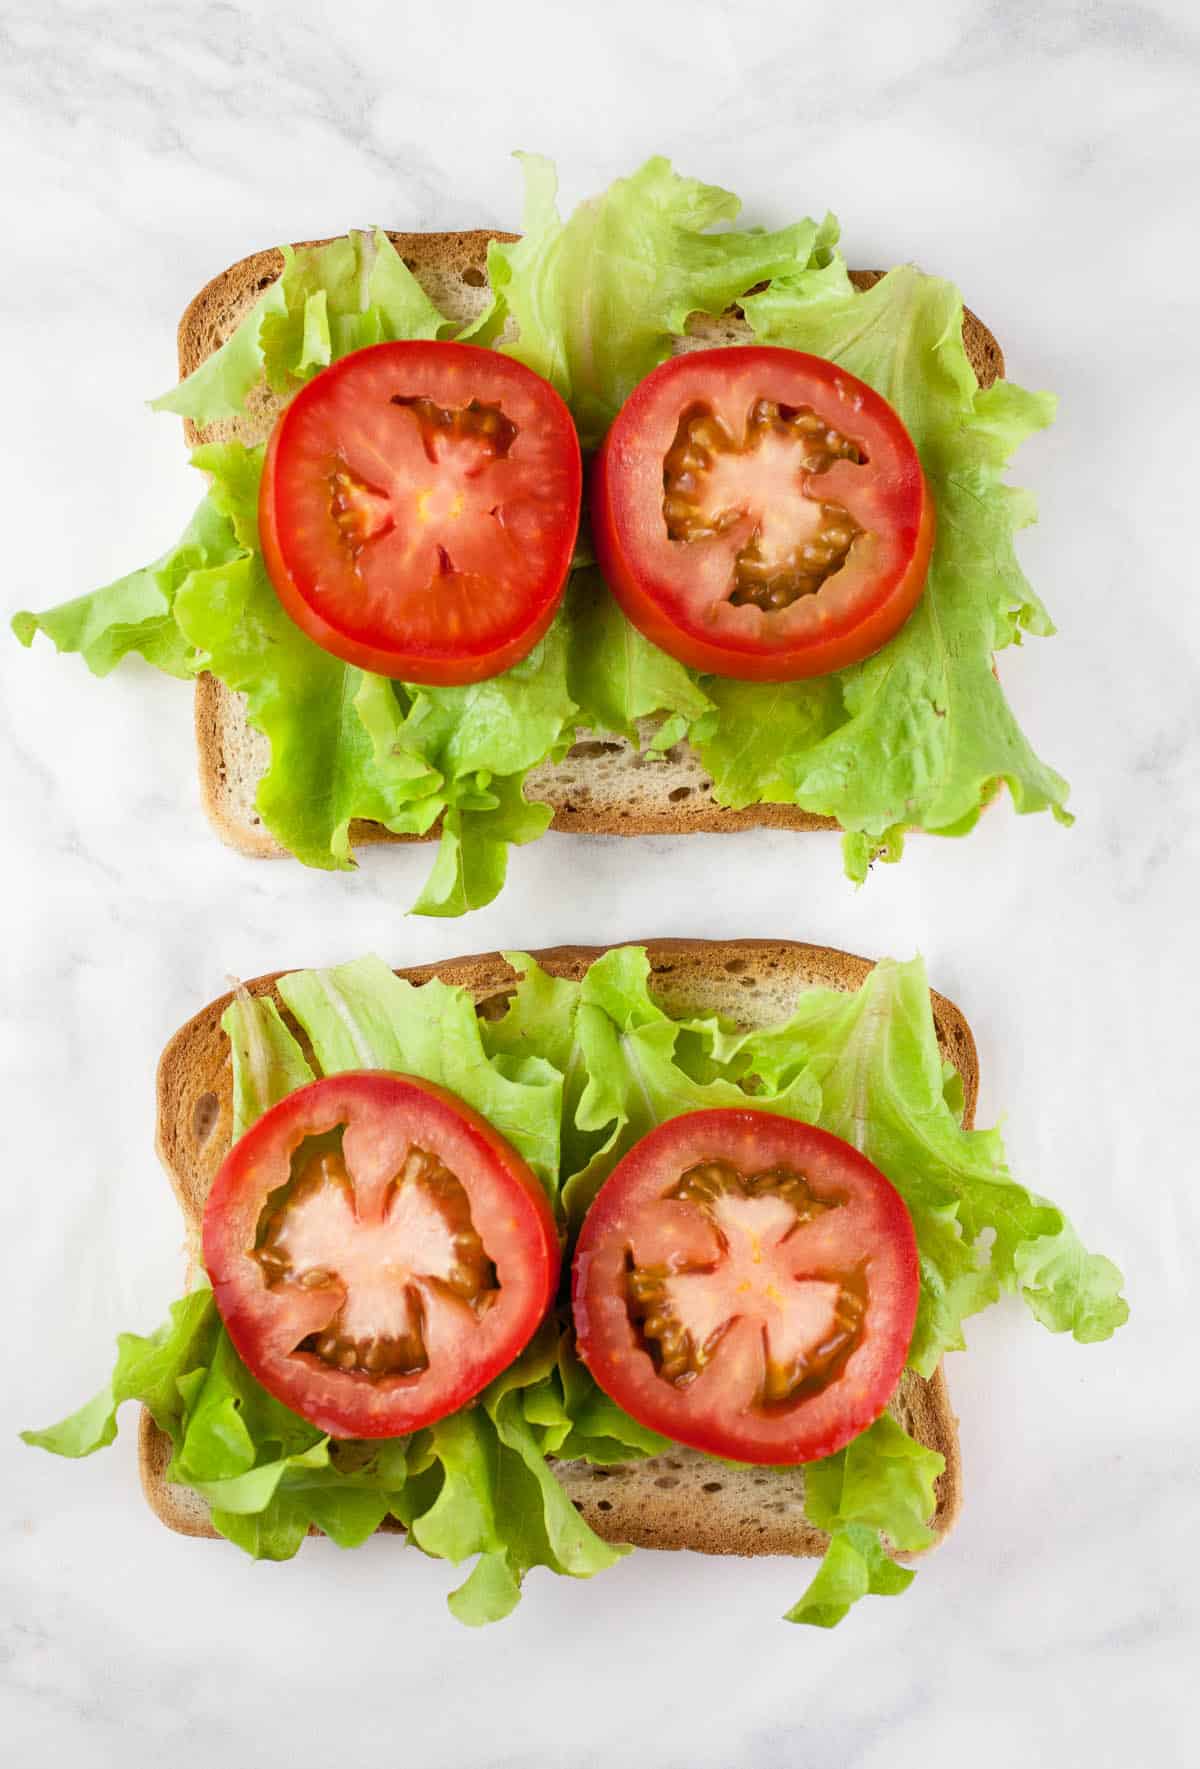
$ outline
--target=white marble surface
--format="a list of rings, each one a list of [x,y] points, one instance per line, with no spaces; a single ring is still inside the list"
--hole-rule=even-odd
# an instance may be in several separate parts
[[[6,271],[1,282],[6,609],[57,601],[157,554],[196,496],[174,424],[141,404],[172,379],[174,321],[193,290],[233,258],[265,244],[376,221],[414,229],[518,221],[515,145],[556,154],[570,199],[657,151],[744,194],[751,218],[772,224],[832,205],[859,265],[913,258],[955,278],[1005,343],[1015,379],[1062,394],[1061,422],[1018,462],[1043,509],[1021,552],[1062,633],[1004,660],[1005,683],[1044,754],[1074,781],[1075,831],[996,810],[967,844],[923,840],[855,896],[826,839],[546,840],[516,856],[501,901],[460,926],[404,918],[427,854],[369,851],[357,877],[244,861],[215,843],[196,803],[188,690],[135,666],[95,683],[78,662],[0,642],[0,745],[7,807],[3,955],[5,1430],[0,1436],[0,1735],[49,1764],[287,1765],[329,1758],[541,1769],[643,1759],[657,1768],[1185,1763],[1196,1661],[1200,1446],[1196,1375],[1196,884],[1200,859],[1200,630],[1194,582],[1199,40],[1190,4],[988,4],[942,0],[863,12],[802,4],[673,4],[396,6],[85,5],[9,0],[0,29]],[[383,1543],[346,1557],[322,1543],[281,1569],[164,1533],[139,1499],[131,1430],[105,1455],[75,1467],[21,1449],[14,1429],[58,1416],[100,1383],[118,1327],[151,1325],[180,1285],[179,1222],[150,1148],[154,1056],[168,1033],[236,974],[378,951],[404,962],[497,945],[665,933],[808,936],[872,954],[925,951],[934,981],[967,1009],[981,1043],[984,1121],[1004,1112],[1013,1165],[1125,1265],[1135,1318],[1112,1345],[1084,1349],[1050,1338],[1012,1306],[981,1320],[949,1373],[962,1428],[968,1502],[957,1532],[900,1602],[873,1602],[831,1637],[776,1621],[808,1576],[803,1566],[640,1555],[589,1587],[535,1575],[514,1619],[474,1635],[446,1615],[447,1569]]]

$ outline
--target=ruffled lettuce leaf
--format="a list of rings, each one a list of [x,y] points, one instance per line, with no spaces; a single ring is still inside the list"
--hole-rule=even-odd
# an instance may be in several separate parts
[[[504,956],[518,975],[504,1014],[480,1020],[481,1038],[488,1053],[511,1065],[533,1056],[550,1063],[563,1077],[559,1179],[580,1169],[603,1140],[605,1128],[596,1133],[580,1128],[577,1110],[589,1077],[579,1027],[580,983],[547,974],[527,953],[507,952]]]
[[[561,1395],[561,1417],[567,1427],[554,1444],[554,1452],[564,1460],[584,1460],[601,1465],[621,1464],[670,1450],[672,1441],[634,1420],[600,1388],[577,1357],[572,1336],[564,1333],[559,1343],[558,1372]]]
[[[316,1077],[301,1048],[269,996],[252,996],[246,988],[240,986],[220,1022],[230,1042],[233,1083],[232,1116],[232,1137],[235,1141],[269,1108]]]
[[[400,258],[386,233],[378,228],[369,233],[353,231],[322,246],[280,248],[284,266],[226,342],[181,383],[152,402],[155,410],[175,413],[201,425],[243,414],[249,394],[265,380],[275,393],[289,393],[341,356],[370,344],[401,339],[434,338],[449,325]]]
[[[573,573],[561,619],[568,643],[567,667],[569,692],[577,707],[577,725],[598,733],[618,734],[636,742],[639,736],[638,721],[652,717],[677,720],[678,736],[713,710],[714,701],[689,670],[648,641],[627,620],[595,567]]]
[[[704,688],[711,705],[710,712],[691,725],[689,735],[711,777],[720,803],[736,810],[764,802],[794,803],[792,772],[796,756],[806,752],[838,728],[844,719],[841,679],[835,675],[805,683],[806,692],[798,695],[795,683],[758,683],[713,677],[704,677]]]
[[[954,286],[906,266],[893,271],[867,292],[857,292],[833,262],[819,276],[782,276],[742,305],[754,332],[765,343],[799,348],[837,362],[873,386],[901,415],[918,449],[937,502],[937,538],[924,596],[902,631],[874,657],[827,680],[794,683],[774,695],[774,716],[765,721],[747,696],[717,696],[721,711],[715,731],[699,746],[720,798],[744,802],[756,776],[768,786],[762,793],[838,819],[846,833],[847,869],[862,878],[872,856],[899,857],[905,830],[916,827],[945,834],[965,834],[1002,781],[1020,813],[1048,808],[1065,823],[1066,783],[1038,759],[1017,725],[992,666],[993,654],[1028,633],[1049,634],[1054,628],[1018,566],[1013,533],[1035,517],[1032,498],[1003,484],[1003,467],[1019,443],[1052,420],[1055,400],[1002,381],[980,390],[962,343],[962,300]],[[843,697],[840,717],[829,692],[835,684]]]
[[[123,1332],[118,1338],[116,1363],[108,1383],[90,1402],[61,1422],[44,1430],[21,1432],[24,1442],[70,1458],[84,1457],[113,1442],[117,1434],[117,1412],[124,1401],[136,1399],[149,1409],[157,1425],[177,1443],[181,1432],[184,1408],[178,1388],[179,1379],[208,1359],[219,1327],[209,1290],[201,1288],[172,1305],[167,1322],[148,1337]]]
[[[519,155],[527,184],[522,238],[512,243],[492,241],[487,255],[492,304],[475,329],[476,340],[493,341],[550,381],[570,404],[585,449],[595,446],[633,387],[671,353],[672,342],[694,313],[721,314],[755,284],[807,266],[837,237],[833,224],[806,220],[776,232],[708,230],[735,219],[742,205],[734,193],[675,174],[668,160],[657,156],[561,221],[556,207],[557,181],[552,164],[539,156]],[[501,334],[507,321],[515,324],[515,339]]]
[[[358,1069],[382,1069],[411,1074],[449,1089],[487,1118],[529,1164],[553,1197],[558,1183],[562,1075],[546,1058],[532,1054],[512,1060],[486,1052],[474,1003],[467,991],[433,980],[419,987],[397,977],[379,958],[365,958],[325,970],[289,973],[278,984],[284,1001],[309,1038],[322,1074]]]
[[[807,1465],[805,1473],[805,1512],[810,1522],[828,1534],[851,1523],[869,1526],[885,1535],[892,1548],[901,1552],[921,1552],[937,1539],[928,1524],[936,1508],[935,1482],[946,1468],[943,1455],[915,1441],[888,1412],[840,1452]]]
[[[432,1427],[435,1450],[446,1472],[444,1483],[432,1507],[412,1524],[413,1539],[421,1549],[457,1563],[478,1555],[470,1576],[449,1600],[452,1613],[467,1625],[478,1625],[507,1615],[517,1600],[524,1575],[537,1565],[571,1577],[590,1577],[610,1566],[630,1550],[603,1542],[580,1517],[548,1465],[527,1411],[537,1412],[537,1396],[554,1381],[557,1333],[544,1328],[519,1361],[486,1391],[481,1403]]]
[[[332,1441],[268,1394],[245,1369],[222,1328],[207,1367],[193,1371],[181,1384],[188,1405],[183,1431],[165,1478],[189,1486],[209,1503],[215,1528],[256,1558],[287,1559],[296,1552],[311,1526],[318,1527],[341,1547],[358,1547],[391,1513],[407,1481],[408,1438],[365,1443]]]
[[[390,1517],[405,1525],[418,1548],[456,1564],[480,1556],[465,1584],[449,1598],[453,1614],[473,1625],[501,1618],[517,1602],[523,1577],[535,1565],[578,1578],[602,1571],[629,1550],[600,1541],[579,1516],[545,1460],[574,1430],[558,1370],[559,1328],[551,1321],[518,1361],[474,1405],[411,1437],[366,1442],[330,1440],[268,1394],[241,1363],[220,1321],[210,1291],[201,1288],[172,1306],[167,1323],[149,1338],[123,1334],[112,1378],[94,1401],[54,1427],[22,1434],[26,1442],[61,1455],[81,1457],[114,1441],[117,1409],[126,1401],[141,1401],[173,1442],[166,1480],[189,1487],[209,1503],[214,1528],[256,1559],[283,1560],[295,1554],[312,1526],[344,1548],[358,1547]],[[548,1444],[543,1420],[564,1421]],[[647,1452],[635,1443],[624,1450],[625,1459]]]
[[[716,1021],[679,1023],[668,1016],[648,992],[649,962],[644,948],[610,949],[591,965],[581,984],[577,1027],[587,1079],[576,1109],[576,1124],[584,1133],[603,1137],[584,1165],[565,1180],[563,1194],[569,1221],[577,1227],[614,1164],[657,1123],[693,1110],[745,1105],[747,1097],[738,1080],[717,1073],[699,1080],[685,1064],[681,1047],[686,1037],[715,1038],[719,1030]],[[754,1099],[762,1109],[812,1119],[820,1098],[806,1075],[800,1075],[772,1095]]]
[[[888,1551],[919,1552],[937,1540],[929,1524],[936,1508],[935,1482],[945,1467],[943,1455],[913,1440],[892,1417],[886,1413],[842,1450],[805,1467],[805,1512],[810,1522],[830,1536],[822,1563],[803,1597],[787,1613],[786,1620],[827,1628],[837,1625],[857,1600],[869,1594],[897,1595],[908,1587],[916,1573],[892,1561]]]
[[[1108,1337],[1128,1317],[1118,1269],[1105,1257],[1087,1252],[1062,1211],[1012,1178],[999,1130],[964,1129],[960,1075],[940,1051],[924,963],[882,961],[857,991],[805,988],[789,1020],[757,1030],[738,1030],[711,1016],[674,1021],[652,996],[644,948],[610,949],[592,964],[579,984],[547,979],[525,954],[508,955],[523,977],[504,1018],[487,1026],[483,1037],[500,1051],[536,1050],[543,1038],[548,1059],[565,1075],[562,1195],[569,1222],[576,1226],[617,1160],[642,1136],[669,1117],[704,1107],[746,1104],[813,1122],[862,1150],[900,1190],[914,1222],[921,1264],[921,1298],[908,1362],[929,1377],[946,1351],[965,1347],[962,1322],[1005,1292],[1018,1293],[1041,1324],[1087,1343]]]
[[[30,647],[38,631],[44,632],[60,653],[77,652],[95,676],[106,676],[124,657],[135,653],[167,673],[188,679],[198,669],[194,647],[187,641],[174,616],[175,593],[193,572],[215,569],[239,557],[240,550],[230,525],[209,497],[204,498],[178,543],[155,563],[95,591],[38,614],[21,610],[12,620],[13,631],[22,644]]]
[[[318,648],[287,616],[268,579],[258,546],[257,499],[263,452],[234,442],[202,446],[192,459],[211,476],[210,499],[229,523],[239,548],[232,558],[208,570],[193,571],[176,592],[174,616],[201,663],[228,686],[245,694],[250,723],[269,739],[271,762],[259,785],[256,802],[266,827],[293,853],[315,867],[350,866],[349,827],[354,818],[371,818],[400,833],[420,833],[429,827],[442,808],[441,777],[425,758],[399,740],[386,748],[374,741],[355,706],[359,694],[387,695],[390,683],[372,687],[366,674]]]
[[[316,646],[286,615],[265,572],[258,543],[257,502],[263,450],[232,442],[198,447],[192,461],[209,475],[210,491],[177,549],[147,571],[41,616],[19,615],[14,625],[26,644],[40,627],[62,649],[80,650],[95,673],[104,673],[131,650],[184,676],[206,669],[246,697],[249,721],[270,743],[270,761],[255,798],[265,826],[285,848],[309,865],[328,869],[352,867],[350,826],[357,819],[377,821],[398,834],[425,835],[441,819],[441,845],[416,909],[423,913],[454,916],[492,900],[504,882],[509,846],[537,838],[549,823],[551,808],[524,800],[523,775],[551,749],[569,743],[574,705],[567,686],[567,632],[556,625],[527,658],[504,675],[466,689],[409,688],[345,664]]]
[[[915,1576],[914,1570],[898,1564],[888,1556],[876,1530],[850,1522],[834,1530],[820,1565],[806,1592],[785,1615],[784,1619],[828,1629],[840,1624],[854,1604],[867,1595],[894,1596],[906,1591]]]
[[[805,1078],[820,1091],[817,1123],[856,1146],[885,1173],[903,1196],[916,1228],[921,1265],[921,1294],[909,1363],[927,1377],[946,1351],[964,1347],[962,1321],[1006,1291],[1019,1294],[1042,1324],[1086,1342],[1107,1337],[1128,1317],[1116,1267],[1104,1257],[1086,1252],[1062,1212],[1011,1178],[999,1130],[964,1130],[958,1089],[948,1086],[922,961],[881,962],[857,992],[805,990],[787,1024],[720,1041],[720,1055],[748,1066],[768,1094]]]
[[[119,1335],[117,1360],[109,1382],[87,1407],[48,1430],[22,1433],[25,1441],[62,1455],[81,1457],[114,1441],[118,1410],[127,1400],[145,1404],[174,1447],[166,1479],[189,1486],[209,1502],[215,1528],[257,1558],[284,1559],[294,1554],[312,1524],[343,1546],[357,1546],[379,1526],[405,1482],[407,1440],[387,1440],[378,1444],[336,1444],[272,1398],[250,1375],[233,1350],[206,1286],[173,1303],[167,1321],[151,1336]]]
[[[508,848],[540,838],[552,820],[551,806],[525,799],[523,784],[527,772],[551,754],[565,752],[573,734],[576,709],[568,681],[568,633],[559,619],[527,657],[500,676],[462,687],[408,687],[410,707],[396,739],[438,771],[446,797],[438,856],[415,910],[425,914],[456,915],[493,900],[505,882]]]

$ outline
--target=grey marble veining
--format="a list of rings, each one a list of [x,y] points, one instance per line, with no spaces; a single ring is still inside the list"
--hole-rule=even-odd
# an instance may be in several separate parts
[[[1073,781],[1074,831],[995,809],[965,844],[920,840],[857,895],[841,882],[834,844],[780,834],[624,843],[551,837],[515,855],[505,895],[464,925],[405,919],[428,853],[369,850],[356,877],[244,861],[215,843],[197,807],[188,690],[135,665],[97,683],[74,661],[0,642],[0,750],[7,814],[0,1036],[7,1183],[0,1192],[8,1427],[0,1439],[0,1737],[54,1765],[262,1763],[415,1758],[431,1769],[589,1769],[638,1755],[662,1769],[907,1769],[907,1765],[1184,1765],[1199,1632],[1194,1559],[1200,1528],[1200,1419],[1196,1383],[1196,882],[1200,857],[1200,627],[1194,582],[1200,38],[1191,5],[914,3],[877,12],[788,4],[456,7],[9,3],[0,22],[0,153],[4,166],[5,611],[88,589],[162,551],[197,496],[174,423],[141,403],[173,379],[176,316],[200,283],[249,249],[376,220],[399,228],[519,223],[514,146],[555,154],[571,201],[655,151],[743,193],[750,219],[769,224],[834,207],[855,263],[917,262],[954,278],[1003,342],[1014,379],[1061,394],[1061,420],[1016,461],[1042,509],[1020,552],[1061,633],[1004,657],[1004,683],[1041,752]],[[934,983],[963,1005],[981,1042],[984,1123],[1003,1112],[1012,1165],[1125,1265],[1134,1320],[1108,1347],[1063,1345],[1008,1305],[979,1321],[948,1373],[962,1428],[967,1504],[957,1531],[900,1602],[873,1602],[829,1637],[778,1623],[809,1568],[640,1554],[589,1586],[535,1576],[511,1621],[474,1635],[445,1613],[449,1570],[388,1542],[345,1556],[320,1543],[283,1569],[167,1535],[140,1503],[132,1433],[82,1467],[33,1456],[12,1433],[69,1409],[102,1381],[115,1331],[155,1323],[181,1283],[179,1219],[150,1149],[154,1058],[166,1036],[234,974],[380,951],[399,962],[505,945],[667,933],[807,936],[872,954],[924,950]]]

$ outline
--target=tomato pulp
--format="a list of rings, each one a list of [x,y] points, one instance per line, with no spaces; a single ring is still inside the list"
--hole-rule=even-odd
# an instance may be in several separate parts
[[[888,1180],[850,1145],[805,1123],[751,1109],[696,1111],[666,1122],[636,1145],[615,1167],[584,1221],[574,1257],[572,1299],[579,1354],[600,1386],[637,1421],[681,1443],[737,1461],[796,1464],[834,1453],[879,1417],[899,1382],[914,1325],[920,1285],[915,1237],[906,1206]]]
[[[666,361],[634,390],[610,428],[595,465],[591,496],[593,534],[601,570],[632,623],[661,648],[699,671],[773,682],[828,673],[871,655],[892,637],[913,611],[925,583],[934,537],[934,506],[914,445],[897,413],[870,387],[832,362],[790,349],[748,346],[689,352]]]
[[[579,442],[568,410],[548,381],[498,351],[448,341],[370,345],[339,360],[304,386],[280,414],[268,443],[260,491],[259,528],[266,570],[287,613],[320,647],[353,665],[397,679],[442,685],[475,682],[506,670],[527,654],[549,627],[565,585],[578,527],[582,485]]]
[[[451,1093],[415,1078],[380,1072],[350,1072],[321,1079],[289,1095],[261,1117],[229,1151],[212,1187],[203,1221],[203,1255],[218,1309],[242,1361],[271,1394],[332,1437],[386,1437],[410,1432],[463,1406],[514,1360],[535,1332],[553,1297],[560,1264],[558,1239],[547,1197],[530,1169],[490,1125]]]

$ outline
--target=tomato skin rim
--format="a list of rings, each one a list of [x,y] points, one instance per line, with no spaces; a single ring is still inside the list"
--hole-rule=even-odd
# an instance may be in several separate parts
[[[936,507],[918,454],[898,413],[876,392],[847,371],[808,353],[774,346],[740,345],[684,353],[667,359],[635,388],[612,423],[591,468],[589,502],[594,548],[602,574],[630,622],[659,649],[705,674],[772,683],[830,674],[873,655],[897,633],[916,608],[925,587],[936,536]],[[902,571],[883,581],[851,624],[838,627],[823,641],[773,649],[708,639],[694,627],[673,621],[663,605],[662,592],[674,588],[649,565],[640,574],[634,563],[638,540],[621,494],[629,463],[627,438],[636,436],[656,403],[663,384],[709,366],[728,375],[731,356],[778,359],[795,373],[808,371],[825,382],[833,371],[839,383],[852,386],[873,423],[910,456],[917,496],[915,543]]]
[[[522,1354],[553,1305],[561,1264],[559,1233],[547,1194],[529,1167],[492,1125],[451,1091],[420,1078],[391,1071],[361,1070],[321,1077],[292,1092],[261,1116],[229,1149],[212,1184],[202,1222],[202,1256],[219,1314],[239,1357],[254,1378],[278,1400],[332,1438],[389,1438],[404,1435],[461,1409]],[[378,1110],[380,1092],[391,1092],[393,1103],[452,1126],[465,1157],[481,1160],[483,1177],[464,1166],[457,1174],[474,1213],[481,1212],[480,1187],[510,1213],[505,1224],[475,1221],[502,1280],[498,1299],[479,1321],[479,1339],[451,1371],[435,1372],[433,1365],[415,1379],[401,1378],[390,1386],[317,1366],[310,1354],[274,1353],[265,1341],[284,1311],[274,1311],[261,1266],[246,1252],[267,1198],[301,1142],[341,1124],[352,1125],[354,1107],[365,1099],[367,1111]],[[245,1174],[262,1176],[262,1183],[248,1185]],[[523,1273],[513,1269],[519,1259],[528,1265]],[[497,1242],[504,1236],[503,1264]]]
[[[578,434],[565,402],[549,382],[514,359],[492,349],[451,340],[416,340],[368,345],[337,359],[301,387],[277,416],[267,443],[258,498],[259,537],[266,574],[286,614],[310,639],[329,654],[365,671],[424,686],[468,685],[500,675],[527,656],[550,628],[563,598],[576,545],[583,492],[583,468]],[[544,595],[524,625],[510,639],[481,651],[419,650],[374,645],[333,627],[301,593],[284,558],[276,504],[276,467],[291,418],[328,383],[327,377],[351,371],[366,353],[407,348],[410,343],[414,350],[467,352],[494,374],[497,360],[514,380],[525,376],[539,383],[539,392],[553,416],[568,458],[569,504],[575,509],[575,525],[564,536],[548,580],[558,586]]]
[[[576,1245],[571,1271],[571,1303],[578,1355],[602,1390],[640,1424],[690,1448],[730,1460],[766,1466],[790,1466],[833,1455],[880,1418],[899,1386],[915,1324],[920,1287],[919,1259],[911,1216],[898,1191],[877,1168],[847,1142],[808,1123],[748,1108],[698,1110],[660,1124],[622,1157],[600,1189],[587,1214]],[[669,1181],[658,1152],[676,1142],[683,1121],[705,1132],[744,1129],[753,1134],[768,1124],[786,1125],[796,1145],[807,1145],[815,1159],[833,1162],[819,1177],[835,1187],[837,1173],[857,1170],[865,1177],[888,1238],[882,1244],[892,1267],[881,1276],[900,1293],[900,1305],[875,1325],[863,1345],[875,1362],[865,1382],[856,1350],[843,1372],[813,1399],[797,1403],[792,1414],[798,1423],[790,1434],[771,1427],[758,1441],[711,1417],[699,1417],[688,1406],[688,1392],[662,1379],[630,1321],[625,1294],[613,1286],[614,1274],[623,1273],[626,1249],[620,1230],[621,1217],[656,1196]],[[843,1407],[834,1405],[840,1385],[849,1382]],[[814,1415],[811,1408],[835,1396]]]

